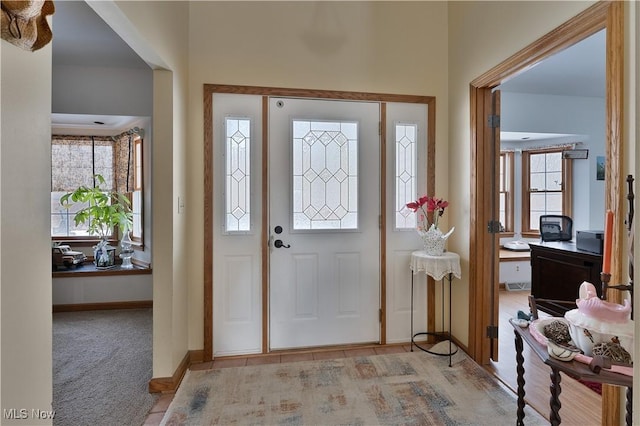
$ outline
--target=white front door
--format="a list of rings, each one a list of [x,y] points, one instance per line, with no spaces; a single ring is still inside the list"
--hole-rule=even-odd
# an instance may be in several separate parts
[[[380,144],[379,130],[380,112],[378,103],[278,98],[271,98],[269,104],[269,206],[270,248],[269,297],[270,349],[277,349],[371,342],[379,342],[380,274]]]

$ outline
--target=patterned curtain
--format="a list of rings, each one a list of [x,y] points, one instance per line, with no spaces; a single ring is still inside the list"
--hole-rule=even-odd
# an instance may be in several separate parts
[[[52,136],[52,163],[51,192],[68,192],[73,191],[82,185],[90,187],[94,186],[93,174],[99,174],[103,176],[106,182],[105,190],[113,190],[115,182],[115,167],[114,144],[112,137],[73,136]]]
[[[123,193],[128,193],[133,191],[134,187],[134,174],[133,135],[125,133],[114,137],[115,141],[115,175],[116,191]]]

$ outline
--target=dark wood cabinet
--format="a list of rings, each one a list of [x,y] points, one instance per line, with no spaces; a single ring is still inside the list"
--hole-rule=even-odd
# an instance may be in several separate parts
[[[531,250],[531,293],[533,297],[538,298],[568,301],[575,301],[579,296],[579,286],[585,281],[592,283],[596,287],[599,297],[601,292],[600,275],[602,267],[602,255],[578,250],[574,242],[542,242],[538,243],[529,243]],[[566,308],[547,303],[537,303],[539,309],[552,315],[563,316],[566,311],[575,308],[575,304]]]

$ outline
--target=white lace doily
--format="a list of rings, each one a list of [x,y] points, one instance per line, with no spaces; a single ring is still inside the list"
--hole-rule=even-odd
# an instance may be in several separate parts
[[[456,253],[450,252],[445,252],[439,256],[432,256],[428,255],[423,251],[414,251],[411,256],[411,261],[410,268],[415,275],[416,273],[423,272],[437,280],[443,279],[446,275],[451,274],[457,278],[461,278],[460,256]]]

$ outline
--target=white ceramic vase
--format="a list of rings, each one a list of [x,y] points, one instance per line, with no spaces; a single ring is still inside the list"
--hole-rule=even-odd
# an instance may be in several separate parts
[[[448,233],[444,234],[437,228],[432,225],[427,231],[419,230],[418,231],[423,243],[423,248],[427,255],[434,256],[440,256],[444,253],[446,241],[450,235],[451,235],[455,228],[452,228]]]

